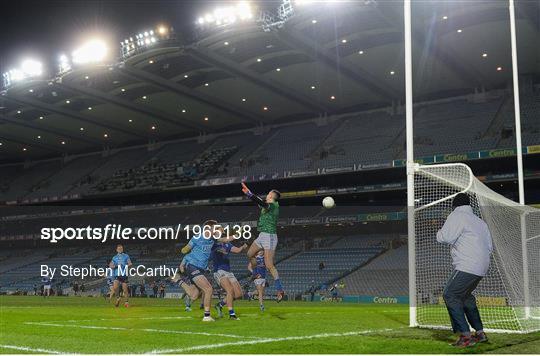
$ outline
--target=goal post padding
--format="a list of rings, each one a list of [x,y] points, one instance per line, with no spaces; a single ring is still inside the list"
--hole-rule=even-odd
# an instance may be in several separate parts
[[[416,308],[416,325],[421,327],[440,328],[450,328],[450,322],[442,297],[443,289],[452,270],[450,246],[436,242],[436,234],[451,211],[452,198],[459,193],[468,193],[474,212],[488,224],[492,236],[494,249],[488,274],[483,278],[475,292],[485,330],[505,332],[528,332],[540,330],[540,210],[519,204],[493,191],[475,177],[469,167],[462,163],[435,165],[416,165],[414,175],[414,194],[415,202],[414,213],[415,233],[414,240],[415,252],[416,298],[410,298],[417,303],[410,308]]]

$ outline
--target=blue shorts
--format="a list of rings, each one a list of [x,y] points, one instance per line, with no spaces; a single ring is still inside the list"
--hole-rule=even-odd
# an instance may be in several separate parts
[[[187,264],[185,267],[185,273],[190,280],[190,281],[194,282],[195,279],[202,276],[203,277],[205,277],[204,270],[191,264]]]

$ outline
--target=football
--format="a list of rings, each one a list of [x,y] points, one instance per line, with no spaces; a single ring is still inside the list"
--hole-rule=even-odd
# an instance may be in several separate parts
[[[328,196],[323,199],[322,204],[324,208],[329,209],[333,208],[335,206],[335,202],[333,198]]]

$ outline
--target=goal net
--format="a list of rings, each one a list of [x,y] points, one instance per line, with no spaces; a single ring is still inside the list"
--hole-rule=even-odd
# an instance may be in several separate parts
[[[469,195],[474,212],[488,224],[492,236],[494,249],[488,274],[483,278],[476,290],[475,294],[484,325],[486,330],[505,332],[528,332],[540,330],[540,210],[514,202],[491,190],[476,178],[468,166],[459,163],[438,165],[417,166],[414,175],[414,196],[415,200],[414,215],[415,230],[414,243],[415,250],[414,257],[414,293],[411,292],[411,308],[416,308],[416,319],[413,325],[432,328],[450,328],[450,321],[442,296],[443,289],[452,270],[450,246],[436,242],[436,234],[451,211],[451,204],[454,196],[463,192]]]

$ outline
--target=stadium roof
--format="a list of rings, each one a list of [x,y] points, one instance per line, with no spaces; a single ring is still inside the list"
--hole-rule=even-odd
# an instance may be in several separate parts
[[[402,4],[391,2],[353,2],[337,4],[322,11],[317,7],[304,7],[289,19],[282,28],[266,31],[257,23],[241,24],[205,34],[196,42],[185,45],[168,42],[116,63],[80,67],[56,78],[18,83],[2,93],[0,100],[0,160],[17,160],[100,150],[105,146],[114,147],[178,137],[186,137],[238,128],[247,128],[321,115],[356,111],[366,108],[387,106],[404,98]],[[476,88],[497,88],[506,86],[511,80],[510,38],[507,1],[490,2],[450,3],[423,2],[415,5],[413,11],[413,51],[415,74],[415,101],[470,92]],[[540,70],[540,39],[539,3],[517,2],[519,73],[538,75]]]

